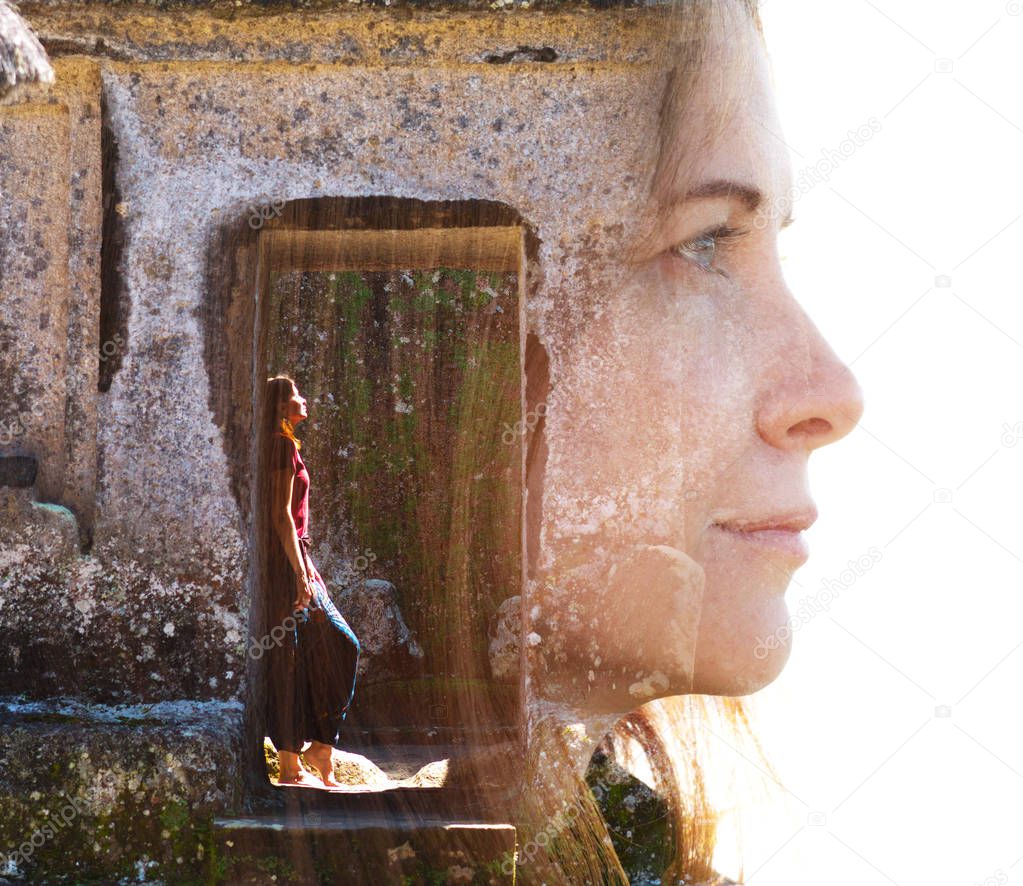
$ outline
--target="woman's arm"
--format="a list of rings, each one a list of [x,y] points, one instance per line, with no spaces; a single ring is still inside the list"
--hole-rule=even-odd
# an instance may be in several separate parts
[[[317,581],[326,587],[325,582],[318,571],[312,558],[310,557],[308,561],[308,566],[310,573],[311,580]]]
[[[291,512],[291,503],[293,491],[294,469],[278,470],[272,472],[273,495],[272,500],[272,515],[273,525],[281,541],[292,568],[297,575],[306,575],[306,569],[300,549],[295,525]]]

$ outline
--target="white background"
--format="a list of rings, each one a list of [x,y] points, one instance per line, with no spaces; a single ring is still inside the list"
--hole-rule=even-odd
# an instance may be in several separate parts
[[[746,804],[741,817],[742,873],[752,886],[859,886],[1023,883],[1023,543],[1019,502],[1023,478],[1023,18],[1019,3],[858,0],[837,4],[767,0],[762,10],[779,114],[795,177],[875,117],[881,127],[794,204],[795,224],[780,235],[786,278],[798,300],[858,378],[866,398],[863,420],[848,437],[810,456],[810,483],[821,517],[807,535],[812,557],[795,575],[787,596],[791,613],[830,579],[839,590],[824,610],[794,631],[790,662],[776,682],[750,698],[758,734],[783,779],[771,803]],[[723,823],[718,869],[734,877],[740,873],[729,814]],[[722,746],[719,762],[742,778],[760,775],[754,762]],[[881,559],[850,581],[843,571],[874,547]]]

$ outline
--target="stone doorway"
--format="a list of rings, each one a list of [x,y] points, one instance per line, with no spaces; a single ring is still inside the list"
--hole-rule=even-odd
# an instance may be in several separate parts
[[[333,598],[363,643],[355,699],[342,733],[341,773],[355,789],[476,789],[487,758],[519,752],[520,673],[518,648],[507,643],[519,619],[522,577],[522,322],[525,250],[523,228],[513,225],[321,230],[268,223],[259,233],[253,384],[277,372],[292,374],[309,403],[310,419],[298,430],[311,479],[313,556]]]

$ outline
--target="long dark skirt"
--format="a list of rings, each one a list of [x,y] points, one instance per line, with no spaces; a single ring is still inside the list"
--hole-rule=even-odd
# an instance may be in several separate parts
[[[342,724],[346,717],[354,696],[360,644],[354,632],[337,609],[321,582],[313,582],[313,596],[308,609],[297,613],[288,611],[295,595],[293,576],[287,586],[287,602],[282,606],[279,599],[270,607],[271,617],[267,666],[267,734],[277,750],[300,752],[305,741],[316,741],[337,746]]]

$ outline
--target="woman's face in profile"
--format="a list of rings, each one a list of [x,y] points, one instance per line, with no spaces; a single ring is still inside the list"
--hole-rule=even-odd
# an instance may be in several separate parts
[[[296,426],[300,422],[305,420],[308,416],[307,403],[306,399],[302,397],[296,386],[292,385],[292,396],[287,403],[285,409],[285,414],[292,426]]]
[[[591,354],[616,352],[599,374],[581,374],[562,387],[560,406],[569,417],[588,413],[586,442],[579,444],[580,485],[570,520],[601,524],[600,548],[617,550],[616,569],[628,543],[662,545],[681,551],[703,570],[703,587],[686,588],[674,577],[661,582],[650,572],[623,590],[594,584],[594,612],[610,612],[600,636],[586,635],[590,650],[629,681],[661,672],[651,685],[657,696],[689,691],[726,695],[748,694],[771,681],[785,664],[789,647],[781,641],[765,657],[763,641],[788,622],[784,594],[793,572],[806,560],[798,530],[814,521],[815,509],[808,483],[809,453],[846,435],[859,420],[864,404],[856,381],[801,308],[782,275],[777,240],[790,206],[791,168],[773,102],[765,50],[750,24],[755,63],[752,81],[732,82],[742,102],[715,146],[700,157],[684,201],[658,215],[645,248],[623,273],[613,298],[604,300],[598,320],[583,332],[579,346]],[[686,126],[696,125],[721,102],[721,73],[734,79],[735,38],[709,63],[716,68],[687,112]],[[774,530],[736,532],[760,524],[783,524]],[[676,614],[689,625],[671,623]]]

